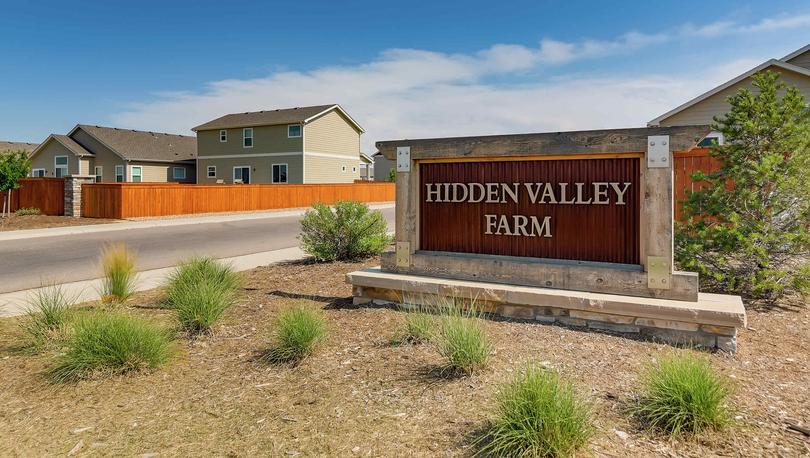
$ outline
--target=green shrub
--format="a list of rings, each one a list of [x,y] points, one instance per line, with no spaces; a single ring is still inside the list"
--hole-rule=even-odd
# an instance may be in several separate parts
[[[537,367],[528,367],[524,372],[517,374],[513,380],[500,389],[497,411],[490,430],[476,441],[476,445],[481,445],[478,454],[492,456],[560,457],[573,455],[576,450],[586,445],[593,434],[594,430],[590,423],[591,408],[588,402],[580,398],[571,383],[561,378],[557,372]]]
[[[35,349],[40,349],[52,340],[59,340],[64,337],[65,327],[70,317],[70,307],[76,299],[67,295],[60,284],[43,286],[29,299],[26,313],[20,324],[21,328],[30,339],[31,346]]]
[[[307,211],[301,221],[302,230],[299,237],[304,251],[320,261],[356,260],[380,254],[392,239],[387,234],[387,223],[381,212],[370,210],[366,204],[348,201],[337,202],[334,208],[321,204],[317,204]]]
[[[711,429],[721,429],[729,423],[730,415],[728,404],[729,389],[728,382],[713,370],[708,359],[687,353],[681,356],[668,356],[648,368],[644,381],[644,391],[635,412],[650,428],[660,430],[676,436],[685,433],[697,433]]]
[[[40,209],[31,207],[33,208],[21,208],[17,210],[16,210],[15,214],[18,216],[38,215],[42,214],[41,213]]]
[[[321,312],[305,306],[297,306],[283,311],[276,320],[272,329],[273,337],[273,345],[266,356],[268,360],[275,362],[298,362],[313,352],[317,344],[326,336],[326,320]]]
[[[96,312],[76,320],[65,353],[59,356],[52,372],[53,379],[60,382],[73,381],[91,377],[95,375],[116,375],[134,371],[157,368],[168,360],[173,352],[170,332],[149,322],[123,314]]]
[[[487,337],[483,322],[479,317],[474,304],[465,310],[458,306],[441,306],[439,310],[446,315],[441,317],[438,328],[438,333],[434,339],[436,347],[440,355],[446,360],[446,370],[454,374],[469,374],[485,366],[491,353],[492,348]]]
[[[184,330],[194,333],[206,331],[235,303],[241,283],[241,276],[230,266],[210,258],[194,258],[178,266],[168,280],[166,287],[166,302],[168,306],[176,310],[181,325]]]
[[[391,169],[389,172],[387,179],[388,182],[396,182],[396,169]]]
[[[124,243],[107,245],[102,252],[100,262],[103,274],[101,293],[103,301],[117,303],[123,302],[131,296],[135,291],[136,274],[135,267],[135,255],[127,248]]]
[[[787,294],[810,292],[810,226],[810,115],[805,98],[796,87],[788,87],[778,79],[779,73],[769,71],[753,75],[754,91],[745,88],[728,98],[730,109],[724,116],[715,119],[713,129],[724,134],[725,144],[711,146],[710,155],[722,165],[711,173],[696,172],[692,179],[701,183],[700,190],[690,193],[684,204],[686,223],[678,224],[675,242],[676,259],[681,269],[700,273],[701,289],[738,294],[772,303]]]

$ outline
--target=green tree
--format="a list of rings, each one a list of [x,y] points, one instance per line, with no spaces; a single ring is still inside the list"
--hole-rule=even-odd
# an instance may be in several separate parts
[[[26,152],[22,151],[14,152],[0,153],[0,194],[4,195],[2,216],[5,217],[11,205],[11,195],[12,191],[20,187],[19,179],[23,178],[29,174],[31,169],[31,162]]]
[[[701,284],[715,290],[734,293],[771,302],[791,292],[807,293],[810,289],[810,111],[800,91],[781,82],[777,73],[768,71],[753,76],[755,91],[743,89],[728,99],[731,107],[727,114],[714,119],[713,128],[724,135],[725,144],[711,146],[710,155],[721,162],[721,168],[708,174],[700,172],[693,175],[693,179],[705,182],[706,188],[690,194],[684,205],[687,222],[679,225],[676,237],[676,258],[682,268],[701,273]]]
[[[387,179],[388,182],[396,182],[396,170],[392,168],[389,172]]]

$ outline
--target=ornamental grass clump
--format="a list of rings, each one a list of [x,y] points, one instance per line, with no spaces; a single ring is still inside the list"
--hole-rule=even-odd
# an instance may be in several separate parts
[[[134,254],[124,243],[119,243],[106,246],[102,251],[100,263],[103,275],[101,291],[102,300],[106,303],[121,303],[125,301],[135,292],[136,275],[135,266],[136,259]]]
[[[708,359],[688,353],[680,356],[666,356],[656,364],[649,366],[644,378],[644,389],[635,411],[639,419],[652,429],[662,431],[674,436],[685,434],[698,434],[707,430],[720,430],[729,424],[731,416],[728,401],[730,390],[728,381],[713,370]]]
[[[20,324],[23,331],[29,338],[31,347],[35,350],[40,350],[50,342],[61,340],[65,337],[66,326],[70,318],[70,308],[76,299],[66,294],[61,285],[54,284],[41,287],[28,301],[28,305],[25,315]]]
[[[573,455],[575,451],[586,445],[594,433],[590,420],[592,410],[590,404],[577,393],[572,383],[561,377],[556,371],[530,366],[501,388],[498,398],[496,414],[488,431],[474,442],[479,446],[478,455],[506,457],[518,456],[533,457],[563,457]]]
[[[492,348],[487,336],[483,321],[473,301],[467,308],[453,303],[439,304],[438,309],[442,314],[434,341],[438,352],[445,360],[445,370],[451,374],[456,375],[462,374],[469,375],[485,366],[492,351]]]
[[[165,288],[165,301],[167,305],[175,310],[182,328],[186,331],[192,333],[207,332],[236,301],[241,284],[241,277],[231,266],[209,258],[195,258],[179,265],[169,279]]]
[[[301,233],[299,237],[303,250],[318,261],[324,262],[357,260],[381,254],[392,238],[387,234],[387,223],[380,210],[372,210],[364,203],[348,201],[340,201],[332,207],[318,203],[307,211],[301,221]]]
[[[321,312],[310,307],[299,305],[282,311],[272,327],[272,346],[265,356],[268,361],[279,363],[296,363],[313,353],[317,345],[322,341],[326,334],[326,320]]]
[[[130,372],[157,368],[169,360],[172,354],[172,346],[171,333],[165,329],[142,319],[120,313],[97,312],[78,318],[75,322],[64,353],[57,358],[57,362],[51,373],[53,379],[59,382],[70,382],[102,375],[118,375]]]

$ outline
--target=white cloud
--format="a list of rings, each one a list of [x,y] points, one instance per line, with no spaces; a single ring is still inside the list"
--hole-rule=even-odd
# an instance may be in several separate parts
[[[572,76],[528,83],[492,83],[490,77],[497,76],[509,78],[538,68],[622,53],[687,36],[711,36],[738,32],[744,27],[793,27],[802,22],[767,19],[753,25],[741,26],[725,21],[696,28],[688,25],[660,34],[627,33],[611,41],[588,40],[572,43],[545,39],[535,48],[501,43],[471,54],[450,54],[411,49],[389,49],[369,63],[353,66],[327,66],[307,72],[281,71],[259,79],[232,79],[213,82],[200,90],[157,94],[154,99],[113,115],[113,122],[126,127],[185,133],[192,127],[227,113],[326,103],[340,103],[367,129],[362,150],[373,153],[375,140],[388,139],[638,126],[722,82],[758,64],[754,61],[738,61],[719,64],[691,76],[679,78],[673,75],[593,76]]]

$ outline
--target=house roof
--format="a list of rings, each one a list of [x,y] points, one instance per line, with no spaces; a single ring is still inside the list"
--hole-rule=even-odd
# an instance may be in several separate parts
[[[196,137],[154,132],[79,124],[67,135],[71,136],[80,128],[108,148],[126,160],[138,160],[156,162],[170,162],[194,160],[196,156]]]
[[[93,153],[87,150],[67,135],[61,135],[53,134],[48,138],[51,138],[64,146],[73,153],[78,156],[95,156]],[[47,143],[47,140],[41,144],[44,145]]]
[[[345,116],[360,132],[364,132],[363,128],[337,104],[311,106],[229,114],[192,128],[196,132],[201,131],[234,128],[252,127],[301,123],[305,124],[332,110],[337,110]]]
[[[7,152],[11,152],[24,151],[30,153],[35,150],[38,145],[37,143],[21,142],[4,141],[0,140],[0,153]]]
[[[788,63],[788,61],[802,54],[810,49],[810,44],[800,49],[789,54],[781,59],[771,59],[744,73],[702,94],[648,122],[648,126],[657,126],[662,121],[684,110],[701,102],[731,86],[759,72],[771,67],[775,67],[794,72],[804,76],[810,78],[810,69]]]
[[[564,155],[641,152],[647,151],[649,135],[669,135],[671,151],[687,151],[693,148],[712,131],[709,126],[681,126],[677,127],[654,127],[558,132],[461,137],[422,139],[408,139],[376,142],[380,154],[390,160],[396,160],[397,147],[410,147],[410,159],[453,158],[469,158],[493,156]]]

